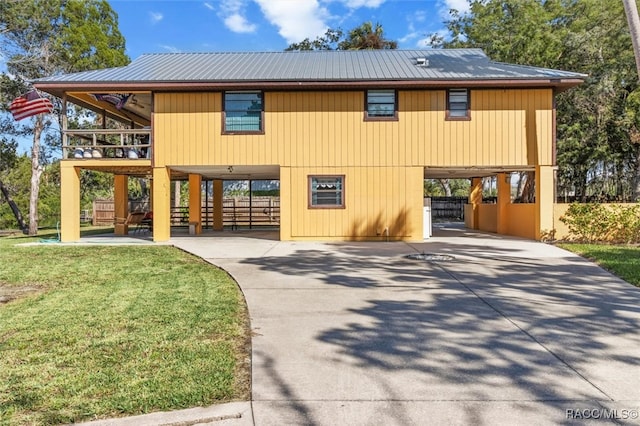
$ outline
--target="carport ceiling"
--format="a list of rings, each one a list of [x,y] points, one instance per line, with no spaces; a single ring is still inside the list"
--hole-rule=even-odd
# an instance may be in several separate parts
[[[239,180],[280,180],[279,166],[275,165],[263,166],[250,166],[228,165],[222,166],[182,166],[170,167],[172,172],[172,177],[179,177],[179,174],[186,178],[190,174],[195,174],[200,175],[206,179]]]
[[[424,170],[424,179],[444,179],[448,178],[453,179],[458,179],[480,177],[486,177],[493,176],[499,173],[507,173],[518,172],[535,171],[535,168],[531,166],[521,166],[517,167],[465,167],[461,168],[433,167],[426,167]]]

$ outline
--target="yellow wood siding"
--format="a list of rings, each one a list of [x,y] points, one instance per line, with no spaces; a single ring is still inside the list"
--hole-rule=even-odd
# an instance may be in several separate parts
[[[506,234],[525,238],[534,239],[536,238],[535,226],[536,208],[536,204],[510,204],[506,206],[508,210],[507,219],[507,230]]]
[[[388,239],[422,240],[422,207],[424,167],[476,167],[552,165],[553,94],[551,89],[519,90],[470,90],[471,121],[446,121],[446,90],[411,90],[398,92],[398,121],[364,121],[364,91],[302,92],[265,92],[264,97],[264,134],[223,135],[222,94],[218,92],[200,93],[156,93],[154,109],[154,174],[163,167],[233,165],[278,165],[280,169],[281,195],[281,239],[384,239]],[[308,209],[308,179],[309,175],[345,175],[345,209]],[[496,231],[496,206],[481,205],[480,229]],[[154,230],[154,240],[167,237]],[[164,195],[158,190],[154,190],[154,197]]]
[[[548,89],[523,90],[471,90],[471,121],[445,121],[446,91],[398,91],[399,121],[363,121],[364,92],[266,92],[264,99],[265,110],[264,135],[222,135],[222,93],[159,93],[155,95],[154,134],[155,166],[244,164],[248,165],[275,164],[283,166],[329,167],[336,166],[437,166],[441,167],[486,166],[550,165],[552,160],[552,91]]]
[[[281,186],[287,186],[287,190],[281,193],[281,206],[289,206],[290,216],[281,215],[282,239],[294,238],[333,239],[374,239],[385,240],[388,234],[389,239],[422,240],[422,192],[423,170],[419,167],[400,168],[396,167],[371,168],[367,167],[293,167],[281,169]],[[333,209],[308,209],[309,188],[308,179],[309,175],[344,175],[345,207]]]

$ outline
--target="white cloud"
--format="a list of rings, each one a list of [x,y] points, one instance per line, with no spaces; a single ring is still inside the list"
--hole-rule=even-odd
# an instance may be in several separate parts
[[[154,24],[160,22],[163,18],[163,17],[162,13],[156,12],[149,12],[149,15],[152,23]]]
[[[181,52],[180,49],[176,48],[175,46],[167,45],[158,45],[160,48],[168,51],[171,53],[179,53]]]
[[[356,9],[362,7],[373,8],[377,8],[387,0],[341,0],[343,4],[347,7],[351,9]]]
[[[251,33],[256,31],[256,25],[249,23],[244,17],[236,13],[228,16],[224,19],[225,26],[234,32],[239,33]]]
[[[422,49],[431,48],[430,44],[429,44],[431,40],[431,35],[418,39],[415,45],[418,48]],[[447,38],[449,35],[447,30],[446,29],[442,29],[437,31],[434,34],[440,37]]]
[[[223,21],[226,27],[230,30],[237,33],[251,33],[256,31],[257,27],[256,25],[249,22],[244,15],[247,5],[246,0],[222,0],[220,3],[220,10],[218,14]],[[208,2],[204,4],[211,6]]]
[[[425,10],[417,10],[406,16],[407,26],[407,33],[397,41],[402,44],[405,44],[417,39],[416,46],[419,47],[425,47],[425,36],[428,39],[430,32],[427,28],[429,27],[429,22],[430,14]]]
[[[272,24],[279,28],[279,34],[289,43],[293,43],[298,42],[306,38],[314,39],[318,36],[322,35],[327,30],[328,26],[325,21],[329,15],[328,11],[319,4],[317,0],[296,0],[295,2],[290,0],[254,0],[260,7],[267,20]]]
[[[440,7],[441,14],[444,13],[448,18],[449,14],[449,10],[454,9],[462,14],[468,12],[470,9],[470,4],[469,0],[440,0],[441,4],[441,9]]]
[[[426,22],[427,20],[428,14],[426,11],[422,10],[419,10],[415,12],[414,13],[412,16],[413,21],[421,23],[422,22]]]
[[[407,42],[420,36],[421,33],[417,31],[416,30],[414,25],[412,21],[408,23],[408,29],[407,27],[408,32],[405,36],[401,37],[398,41],[399,43],[403,44]]]
[[[398,40],[399,43],[403,44],[420,36],[422,33],[415,31],[411,31],[404,36],[399,39]]]
[[[214,10],[215,10],[214,6],[210,3],[208,2],[204,2],[203,5],[208,9],[213,11]]]

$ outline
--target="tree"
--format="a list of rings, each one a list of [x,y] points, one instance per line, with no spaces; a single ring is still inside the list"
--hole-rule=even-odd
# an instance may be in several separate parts
[[[308,38],[298,43],[294,43],[290,45],[285,49],[286,51],[319,50],[367,50],[396,49],[398,45],[397,41],[387,40],[384,36],[384,31],[382,25],[377,23],[374,28],[372,22],[364,22],[363,24],[350,30],[346,36],[341,29],[328,29],[324,35],[317,38],[312,42]]]
[[[432,35],[432,47],[478,47],[483,49],[492,60],[581,72],[589,75],[584,85],[557,95],[557,150],[559,193],[570,193],[582,199],[593,196],[626,198],[630,197],[629,181],[638,182],[636,196],[640,194],[640,145],[634,144],[632,136],[638,130],[637,123],[627,115],[630,97],[638,88],[629,32],[618,23],[625,18],[620,0],[586,0],[576,1],[554,0],[477,0],[472,2],[469,14],[454,13],[447,25],[451,37],[447,40]]]
[[[298,43],[293,43],[286,48],[285,51],[299,51],[322,50],[338,50],[338,43],[344,36],[342,29],[328,29],[323,36],[318,36],[315,40],[311,41],[307,38]]]
[[[384,31],[382,25],[377,23],[374,29],[371,22],[366,22],[348,32],[347,38],[338,44],[340,50],[372,50],[393,49],[397,49],[399,43],[384,38]]]
[[[636,2],[635,0],[623,0],[623,3],[630,31],[634,50],[634,54],[636,63],[636,69],[640,79],[640,16],[639,18]]]
[[[16,165],[18,158],[16,153],[17,143],[15,140],[9,140],[3,137],[0,141],[0,191],[11,211],[18,225],[23,232],[27,232],[27,228],[20,209],[14,200],[8,185],[4,183],[9,172]]]
[[[451,179],[448,178],[444,179],[424,179],[424,195],[427,196],[468,196],[470,188],[470,183],[469,179]]]
[[[30,0],[0,2],[0,52],[7,60],[7,73],[2,75],[3,96],[1,100],[5,109],[11,100],[27,91],[28,81],[49,75],[93,69],[126,65],[130,59],[124,54],[125,42],[118,29],[117,16],[106,0]],[[40,114],[29,120],[33,140],[31,154],[31,172],[29,212],[29,235],[36,235],[38,227],[38,205],[40,181],[47,159],[43,154],[42,136],[50,131],[52,123],[51,117]],[[11,133],[20,132],[17,125]]]

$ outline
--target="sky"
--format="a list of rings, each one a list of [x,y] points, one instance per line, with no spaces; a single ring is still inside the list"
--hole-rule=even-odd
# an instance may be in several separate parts
[[[468,0],[172,0],[109,0],[119,19],[119,28],[126,40],[127,53],[132,60],[145,53],[236,51],[282,51],[290,44],[308,38],[312,40],[321,35],[329,28],[347,31],[367,21],[382,24],[387,39],[398,41],[400,49],[427,48],[426,40],[430,34],[444,31],[444,23],[448,18],[450,9],[456,9],[461,12],[468,10]]]

